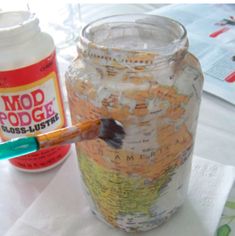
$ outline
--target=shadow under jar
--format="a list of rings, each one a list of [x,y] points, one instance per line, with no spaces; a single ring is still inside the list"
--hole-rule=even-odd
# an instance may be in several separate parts
[[[78,154],[79,166],[87,196],[93,213],[101,220],[113,226],[129,232],[136,231],[146,231],[158,226],[167,220],[183,203],[186,195],[190,173],[192,154],[202,89],[203,77],[198,60],[187,51],[188,45],[186,30],[180,23],[164,17],[147,15],[119,15],[101,19],[89,24],[83,28],[78,46],[78,56],[66,73],[66,83],[73,125],[82,120],[104,117],[111,117],[121,122],[125,128],[126,134],[123,146],[120,150],[112,149],[101,140],[94,140],[76,144]]]

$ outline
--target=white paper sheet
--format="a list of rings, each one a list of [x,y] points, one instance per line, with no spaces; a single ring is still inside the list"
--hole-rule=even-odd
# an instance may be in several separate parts
[[[195,236],[212,236],[218,224],[223,207],[234,180],[234,167],[230,166],[225,166],[221,164],[203,159],[198,157],[194,157],[191,180],[190,180],[188,196],[184,205],[167,223],[156,229],[145,233],[127,233],[112,228],[99,221],[95,216],[91,214],[87,201],[84,197],[81,187],[81,182],[76,163],[76,155],[74,151],[72,156],[68,159],[52,182],[48,186],[39,197],[25,213],[15,224],[5,236],[47,236],[51,235],[62,236],[74,235],[79,236],[101,236],[105,235],[120,236],[138,235],[153,236],[159,235],[160,236],[186,235]]]

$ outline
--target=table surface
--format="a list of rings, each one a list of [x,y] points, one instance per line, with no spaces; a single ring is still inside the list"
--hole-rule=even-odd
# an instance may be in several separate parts
[[[194,153],[195,154],[204,158],[226,164],[235,166],[235,153],[234,149],[235,145],[235,140],[234,136],[235,132],[235,107],[216,97],[203,92],[198,125]],[[13,168],[8,161],[0,161],[0,177],[1,181],[0,188],[0,235],[4,235],[15,222],[27,209],[53,178],[60,168],[60,166],[46,172],[33,174],[21,172]]]

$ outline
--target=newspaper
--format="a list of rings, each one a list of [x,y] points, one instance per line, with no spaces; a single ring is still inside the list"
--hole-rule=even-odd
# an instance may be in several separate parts
[[[205,79],[204,86],[204,91],[208,92],[225,100],[235,105],[235,4],[178,4],[174,5],[169,5],[153,11],[149,13],[166,16],[176,20],[183,24],[187,31],[190,45],[189,50],[191,52],[198,58],[201,64]]]

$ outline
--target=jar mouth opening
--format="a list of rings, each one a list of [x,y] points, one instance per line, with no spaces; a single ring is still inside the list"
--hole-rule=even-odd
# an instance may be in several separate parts
[[[117,15],[105,17],[92,22],[85,26],[82,30],[80,40],[83,45],[90,45],[98,49],[110,49],[115,51],[130,52],[148,52],[164,56],[165,55],[170,55],[179,50],[180,48],[185,47],[187,39],[187,34],[186,30],[182,24],[169,18],[161,16],[144,14],[124,14],[122,15]]]

